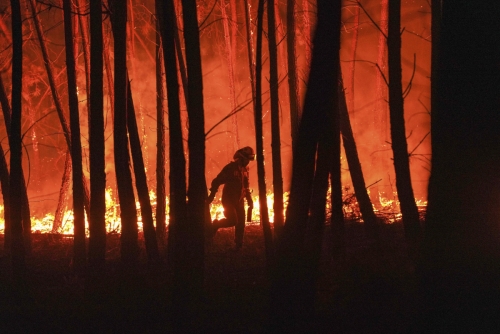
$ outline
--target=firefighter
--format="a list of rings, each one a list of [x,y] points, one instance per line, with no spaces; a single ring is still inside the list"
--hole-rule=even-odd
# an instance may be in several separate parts
[[[242,247],[245,223],[244,199],[246,199],[250,210],[254,207],[249,186],[249,173],[248,164],[255,159],[255,155],[254,151],[251,147],[247,146],[236,151],[233,157],[233,161],[227,164],[212,182],[209,195],[207,200],[209,204],[212,202],[217,192],[220,185],[224,185],[222,193],[222,202],[225,218],[212,221],[212,232],[214,236],[219,228],[231,227],[235,226],[235,249],[238,250]]]

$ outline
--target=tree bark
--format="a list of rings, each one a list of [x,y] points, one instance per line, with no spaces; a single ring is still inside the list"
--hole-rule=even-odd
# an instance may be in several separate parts
[[[274,200],[273,206],[274,212],[274,224],[275,232],[279,235],[283,227],[284,219],[284,213],[283,182],[281,158],[281,145],[280,122],[278,75],[278,61],[276,36],[275,13],[275,7],[274,0],[268,0],[268,39],[270,66],[270,79],[271,117],[272,139],[271,147],[272,147],[273,184]]]
[[[257,34],[256,57],[255,80],[255,104],[254,115],[256,142],[256,153],[259,197],[260,223],[263,229],[265,244],[267,268],[269,271],[273,265],[274,259],[274,249],[272,233],[269,221],[269,215],[267,203],[267,194],[265,180],[264,150],[263,145],[262,104],[262,43],[264,8],[264,0],[259,0],[257,22]]]
[[[412,248],[416,246],[420,233],[420,226],[418,209],[415,202],[412,186],[406,137],[404,114],[404,103],[402,87],[401,46],[400,21],[400,10],[401,4],[399,0],[389,2],[389,26],[387,42],[388,50],[389,78],[389,101],[392,145],[394,165],[396,177],[396,185],[405,231],[405,235],[410,244],[410,253],[414,251]]]
[[[177,230],[179,225],[184,224],[187,216],[186,195],[186,164],[183,147],[182,128],[180,109],[179,84],[176,57],[176,51],[175,36],[177,33],[175,11],[173,0],[169,0],[165,2],[157,0],[156,3],[156,9],[158,13],[164,58],[164,65],[166,73],[166,80],[168,111],[170,169],[169,173],[170,187],[170,201],[168,237],[168,254],[171,264],[175,269],[178,256],[178,235]]]
[[[127,88],[128,99],[127,110],[127,126],[129,137],[135,177],[137,193],[140,203],[144,237],[147,254],[150,261],[158,261],[159,257],[158,245],[156,237],[156,233],[153,220],[153,213],[149,195],[146,172],[142,153],[141,144],[137,123],[131,88],[129,81]]]
[[[128,112],[127,93],[127,67],[126,63],[127,55],[127,2],[121,4],[114,0],[110,3],[111,11],[111,18],[114,43],[114,70],[115,74],[114,79],[115,104],[114,105],[114,125],[113,129],[115,169],[120,207],[121,227],[121,259],[126,263],[134,263],[139,255],[138,242],[138,237],[137,214],[135,204],[135,198],[133,190],[128,141],[127,134],[127,116]]]
[[[21,131],[22,109],[22,63],[23,53],[22,46],[23,42],[22,35],[22,22],[20,4],[19,0],[11,0],[12,20],[12,46],[13,50],[12,65],[12,106],[10,138],[10,164],[11,168],[10,179],[11,222],[11,254],[12,268],[14,277],[19,278],[24,277],[26,271],[25,254],[25,247],[23,237],[22,206],[23,206],[22,193],[23,184],[22,167],[22,142]]]
[[[422,258],[419,268],[420,286],[423,299],[423,327],[419,332],[430,332],[438,328],[442,332],[487,332],[500,327],[497,315],[499,307],[500,291],[497,283],[500,278],[500,268],[498,191],[500,187],[498,172],[500,165],[500,140],[498,111],[500,107],[500,73],[497,66],[500,55],[497,26],[500,9],[483,2],[453,1],[432,1],[432,35],[431,96],[432,168],[428,191],[428,202]]]
[[[161,245],[165,246],[166,230],[166,195],[165,172],[165,165],[166,161],[165,152],[165,126],[163,102],[165,96],[163,88],[162,62],[164,57],[163,58],[161,35],[161,28],[158,17],[159,13],[157,13],[157,27],[158,31],[156,35],[156,91],[157,97],[156,102],[157,114],[156,118],[157,124],[157,143],[156,166],[156,235]]]
[[[342,136],[342,140],[354,190],[366,229],[370,236],[376,238],[378,237],[377,223],[377,218],[374,212],[370,198],[367,191],[360,162],[352,129],[344,90],[342,80],[339,80],[338,95],[339,95],[340,129]]]
[[[7,163],[3,149],[0,145],[0,182],[3,200],[4,208],[4,250],[6,254],[9,254],[11,249],[11,220],[10,213],[11,209],[9,179],[10,177]]]
[[[67,152],[65,155],[65,161],[63,175],[60,188],[57,206],[55,211],[53,224],[52,228],[52,232],[55,233],[61,228],[64,212],[68,198],[68,192],[70,184],[72,172],[71,156],[71,152]]]
[[[305,241],[316,163],[317,146],[320,141],[320,135],[330,132],[332,136],[332,156],[340,163],[340,153],[336,157],[335,146],[339,144],[340,135],[337,124],[328,122],[338,122],[338,110],[335,103],[338,86],[338,72],[340,41],[340,17],[341,1],[318,0],[318,16],[309,81],[305,99],[303,112],[294,153],[292,179],[289,201],[283,233],[278,243],[276,265],[272,278],[271,292],[272,310],[271,331],[276,332],[292,331],[297,332],[315,331],[312,323],[311,312],[314,308],[314,292],[315,286],[311,277],[319,268],[310,268],[311,258],[305,248]],[[332,170],[332,193],[340,182],[340,167],[336,171]],[[342,207],[333,210],[338,213]],[[332,123],[332,127],[326,126]]]
[[[89,264],[94,273],[99,273],[104,265],[105,261],[106,234],[105,223],[105,189],[106,185],[105,162],[105,145],[104,128],[103,105],[103,41],[102,32],[102,1],[90,1],[90,36],[91,40],[90,61],[90,102],[89,145],[90,185],[89,244]]]
[[[76,78],[76,69],[73,37],[73,24],[71,12],[73,11],[71,0],[63,0],[64,14],[65,37],[66,55],[66,63],[68,83],[69,108],[70,112],[71,144],[71,156],[73,187],[74,236],[74,245],[73,262],[76,270],[81,270],[84,266],[86,262],[85,227],[85,214],[84,209],[85,193],[83,181],[82,150],[81,146],[80,127]]]
[[[296,0],[289,0],[287,3],[287,49],[288,77],[289,93],[290,115],[291,126],[292,148],[293,149],[298,129],[300,117],[300,106],[298,89],[297,70],[297,59],[295,47],[296,42],[295,25],[295,6]]]

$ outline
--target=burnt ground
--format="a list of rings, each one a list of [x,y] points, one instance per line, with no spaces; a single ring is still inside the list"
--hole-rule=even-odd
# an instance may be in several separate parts
[[[85,278],[74,274],[71,269],[72,239],[59,235],[33,234],[33,251],[27,259],[28,273],[25,283],[14,282],[10,272],[9,260],[3,251],[3,235],[0,242],[0,333],[164,333],[173,331],[170,298],[170,273],[166,264],[148,265],[142,253],[142,261],[131,271],[121,266],[119,259],[119,235],[108,235],[107,269],[93,294],[85,293]],[[398,223],[382,225],[380,242],[375,243],[366,238],[362,223],[346,223],[346,258],[342,263],[333,260],[330,249],[329,227],[325,231],[321,271],[317,292],[316,327],[310,332],[333,333],[395,333],[416,332],[418,315],[418,297],[413,266],[407,255],[402,225]],[[206,250],[205,296],[199,318],[192,320],[194,331],[206,333],[264,333],[269,312],[267,297],[268,282],[266,277],[264,243],[261,229],[257,224],[246,227],[243,247],[238,253],[232,250],[234,233],[232,228],[220,230]]]

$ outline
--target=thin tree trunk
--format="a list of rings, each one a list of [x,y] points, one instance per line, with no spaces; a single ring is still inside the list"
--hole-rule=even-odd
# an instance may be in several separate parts
[[[311,64],[311,55],[312,51],[311,42],[311,31],[312,31],[311,27],[309,7],[309,0],[303,0],[302,6],[303,20],[303,29],[302,34],[304,39],[305,47],[306,69],[309,71]]]
[[[340,19],[341,1],[318,0],[318,17],[308,87],[305,99],[304,107],[293,158],[293,167],[291,188],[284,229],[279,241],[276,256],[276,266],[272,277],[271,292],[272,310],[271,332],[301,332],[314,331],[311,314],[314,308],[315,284],[312,278],[319,268],[310,268],[311,259],[305,248],[305,240],[316,166],[317,146],[323,134],[332,133],[332,155],[338,167],[332,168],[332,188],[337,187],[340,183],[340,136],[338,126],[338,110],[335,102],[338,85],[338,72],[340,41]],[[333,208],[335,216],[342,210],[341,206]],[[338,204],[332,199],[334,206]]]
[[[96,275],[100,272],[105,263],[106,232],[105,225],[105,189],[106,185],[105,162],[105,146],[103,104],[103,47],[102,24],[102,1],[90,1],[90,34],[92,46],[90,53],[90,99],[89,148],[90,180],[90,204],[89,227],[89,264]]]
[[[17,278],[23,278],[26,271],[25,254],[25,247],[23,237],[22,208],[23,204],[22,195],[23,182],[22,169],[22,140],[21,136],[22,102],[22,63],[23,53],[22,46],[23,42],[22,35],[22,22],[20,5],[19,0],[11,0],[12,22],[12,46],[13,50],[12,63],[12,108],[10,138],[10,164],[11,168],[10,181],[11,221],[11,235],[12,241],[11,256],[13,275]]]
[[[65,34],[66,56],[66,63],[68,82],[69,108],[70,112],[71,141],[72,143],[71,152],[72,175],[73,183],[73,201],[74,223],[74,245],[73,262],[76,270],[81,270],[84,266],[86,262],[85,227],[85,215],[84,208],[85,194],[83,180],[82,153],[80,131],[80,127],[76,77],[76,70],[73,35],[73,22],[71,13],[74,7],[72,5],[71,0],[63,0],[64,12]]]
[[[349,99],[348,108],[354,116],[355,104],[354,96],[355,84],[355,74],[356,58],[358,41],[359,29],[359,17],[360,9],[359,5],[355,4],[354,17],[353,28],[353,32],[351,44],[351,61],[349,69],[349,85],[348,83],[349,91]]]
[[[263,147],[262,102],[262,50],[264,6],[264,0],[259,0],[258,8],[257,27],[256,63],[255,74],[255,104],[254,115],[256,142],[257,167],[258,181],[259,197],[260,223],[263,229],[266,253],[267,270],[270,270],[273,265],[274,259],[274,249],[272,233],[269,221],[269,215],[267,203],[267,194],[265,180],[264,150]]]
[[[90,53],[91,55],[90,46],[88,32],[88,21],[87,16],[82,15],[82,10],[81,12],[82,3],[81,5],[82,0],[77,0],[78,8],[77,7],[78,18],[81,34],[83,48],[84,62],[86,81],[86,89],[87,99],[90,100],[90,77],[91,73],[90,64]],[[88,122],[90,125],[90,104],[87,100],[87,110]]]
[[[251,89],[253,109],[255,110],[256,106],[255,78],[255,65],[253,52],[252,23],[250,7],[248,0],[244,0],[245,10],[246,35],[249,67],[249,73]]]
[[[72,171],[71,157],[71,153],[67,152],[65,156],[65,161],[63,175],[59,193],[58,201],[56,209],[54,216],[54,219],[52,228],[52,232],[57,233],[61,226],[65,208],[66,208],[66,204],[68,199],[68,192],[70,184]]]
[[[278,69],[278,60],[276,39],[275,8],[274,0],[268,0],[268,41],[270,64],[270,77],[271,113],[272,143],[271,142],[272,152],[273,180],[274,204],[273,202],[274,216],[274,226],[277,234],[281,233],[284,221],[284,215],[283,182],[281,158],[281,145],[279,105]]]
[[[399,0],[395,0],[389,2],[389,28],[387,41],[389,61],[389,100],[391,128],[392,147],[394,158],[394,165],[396,177],[396,183],[406,237],[410,244],[410,255],[413,255],[415,244],[420,235],[420,226],[418,209],[415,202],[411,181],[408,150],[407,147],[404,114],[404,103],[402,87],[401,48],[400,21],[400,10],[401,4]]]
[[[346,101],[345,92],[343,88],[342,80],[339,80],[338,94],[339,98],[340,124],[340,129],[342,136],[342,140],[350,173],[355,193],[363,219],[369,235],[376,238],[378,236],[377,225],[377,218],[374,212],[370,198],[367,191],[360,162],[352,129]],[[339,70],[341,70],[339,64]]]
[[[166,234],[166,203],[165,164],[166,160],[165,155],[165,126],[163,102],[164,98],[162,67],[163,56],[160,29],[161,29],[158,16],[157,19],[156,50],[156,91],[157,97],[156,101],[157,113],[156,119],[157,123],[157,144],[156,167],[156,235],[161,245],[164,246]]]
[[[7,163],[3,149],[0,144],[0,182],[3,200],[4,208],[4,252],[9,255],[11,248],[11,220],[10,213],[11,209],[9,179],[10,177]]]
[[[230,95],[230,110],[232,111],[236,109],[237,102],[236,101],[236,93],[234,73],[235,65],[234,67],[235,56],[233,53],[233,47],[234,39],[232,42],[230,33],[231,33],[229,26],[229,19],[226,10],[226,0],[220,0],[220,4],[222,16],[224,32],[225,50],[225,54],[227,62],[228,70],[228,76]],[[240,146],[239,134],[238,133],[237,112],[232,117],[228,125],[229,129],[228,129],[231,134],[232,139],[231,152],[236,151]]]
[[[153,213],[149,196],[149,191],[147,181],[146,170],[144,163],[141,146],[141,143],[137,126],[136,116],[131,88],[129,81],[127,89],[128,98],[127,111],[127,126],[133,163],[137,194],[140,202],[144,236],[145,244],[149,261],[158,261],[159,257],[158,245],[156,237],[156,233],[153,220]]]
[[[296,42],[295,25],[295,6],[296,0],[289,0],[287,3],[287,52],[288,74],[289,96],[291,128],[292,146],[292,152],[293,149],[298,129],[300,117],[300,107],[297,74],[297,59],[295,47]]]
[[[36,10],[35,0],[29,0],[34,24],[37,35],[42,53],[48,80],[56,110],[69,151],[71,151],[71,136],[69,126],[62,105],[62,101],[58,92],[54,74],[53,64],[48,55],[47,46],[46,48],[45,39],[41,23]],[[87,183],[84,175],[82,174],[83,182],[85,188]],[[87,204],[89,201],[86,197]],[[84,193],[88,193],[87,189]],[[89,203],[86,207],[90,207]]]
[[[110,3],[111,9],[111,18],[114,41],[114,70],[115,74],[114,81],[115,102],[114,107],[114,125],[113,129],[115,169],[120,207],[121,227],[121,259],[126,263],[134,263],[139,255],[138,242],[138,237],[137,214],[135,204],[135,198],[132,184],[132,180],[127,132],[127,116],[128,112],[127,95],[127,67],[126,63],[127,55],[127,3],[119,3],[115,0]]]
[[[187,206],[187,219],[176,227],[178,242],[175,246],[179,249],[178,257],[175,261],[173,289],[173,302],[175,306],[175,316],[190,320],[178,324],[183,331],[189,331],[198,325],[191,322],[193,316],[198,316],[197,311],[202,298],[204,275],[204,240],[205,214],[208,206],[206,202],[207,190],[205,176],[205,141],[202,70],[201,65],[200,40],[197,17],[197,8],[195,0],[182,0],[187,76],[187,108],[189,124],[188,146],[189,152],[189,166],[188,170],[189,184],[187,194],[188,201]]]
[[[163,51],[167,93],[168,111],[169,135],[170,173],[170,201],[168,237],[168,251],[169,259],[174,268],[177,266],[176,261],[183,261],[179,258],[178,235],[177,230],[179,225],[184,224],[187,216],[186,197],[186,164],[183,147],[182,128],[180,109],[180,104],[178,74],[177,70],[175,36],[177,35],[175,10],[173,0],[164,1],[156,0],[156,7],[160,24],[160,30],[162,37],[162,43]]]
[[[22,184],[22,217],[24,232],[25,245],[25,250],[29,252],[31,249],[31,217],[28,197],[27,192],[26,184],[23,170],[21,170]],[[2,109],[10,148],[11,128],[11,117],[12,111],[9,102],[1,76],[0,77],[0,104],[2,107]],[[10,243],[10,231],[7,231],[4,233],[9,234],[7,238]]]

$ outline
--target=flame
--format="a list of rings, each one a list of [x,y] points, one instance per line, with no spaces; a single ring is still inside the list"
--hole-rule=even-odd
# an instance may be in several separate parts
[[[385,194],[378,192],[378,205],[373,204],[374,211],[377,215],[382,216],[387,223],[393,223],[401,219],[401,214],[399,208],[399,203],[397,193],[393,191],[392,198],[387,197]],[[106,209],[105,219],[106,225],[106,231],[109,233],[121,233],[121,223],[119,205],[116,201],[111,188],[107,188],[105,193]],[[349,193],[349,188],[345,186],[343,197],[343,208],[344,214],[347,218],[363,222],[356,198],[353,193]],[[54,214],[48,213],[43,218],[31,217],[31,226],[33,233],[53,233]],[[73,210],[68,209],[64,212],[61,227],[55,232],[66,235],[74,235],[74,219]],[[210,206],[210,214],[212,220],[218,219],[224,217],[224,210],[220,199],[216,197]],[[259,196],[253,196],[254,207],[251,222],[245,223],[248,225],[260,223],[260,209]],[[266,196],[270,223],[274,223],[274,193],[268,192]],[[0,233],[3,234],[5,229],[4,214],[4,206],[0,204]],[[139,231],[142,231],[143,227],[140,208],[140,204],[137,200],[136,204],[138,224]],[[154,213],[157,202],[157,198],[155,192],[151,190],[149,196]],[[427,201],[423,200],[416,200],[417,207],[422,211],[427,205]],[[286,212],[289,193],[285,191],[284,196],[284,215]],[[169,198],[166,196],[166,221],[168,226],[169,206]],[[327,214],[331,212],[330,201],[327,201]],[[86,217],[85,221],[86,233],[88,237],[88,221]],[[330,189],[327,196],[330,197]],[[247,208],[245,204],[245,213]]]

